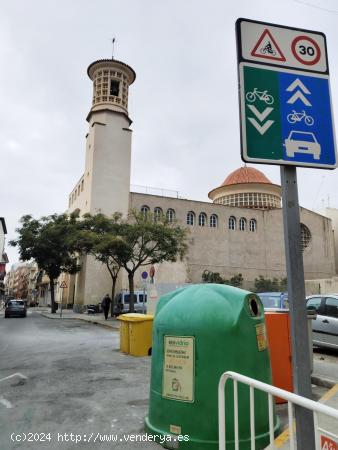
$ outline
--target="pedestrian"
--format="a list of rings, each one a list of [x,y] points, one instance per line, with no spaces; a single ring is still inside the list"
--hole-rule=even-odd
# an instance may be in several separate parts
[[[101,306],[102,306],[105,318],[105,320],[107,320],[110,306],[111,302],[111,298],[110,298],[109,294],[106,294],[104,298],[102,299]]]

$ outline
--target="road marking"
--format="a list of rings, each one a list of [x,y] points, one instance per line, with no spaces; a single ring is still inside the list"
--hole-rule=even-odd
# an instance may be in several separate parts
[[[24,379],[28,379],[28,377],[20,373],[15,373],[13,374],[8,376],[4,378],[0,379],[0,382],[16,377],[18,377]]]
[[[289,427],[286,429],[275,439],[274,444],[277,449],[282,447],[289,439]],[[320,403],[324,403],[331,399],[333,396],[337,394],[338,390],[338,384],[337,384],[331,388],[328,392],[321,397],[319,401]],[[295,431],[295,420],[293,420],[293,421],[294,433]]]
[[[274,122],[273,120],[268,120],[265,124],[261,126],[254,118],[248,118],[248,119],[260,134],[263,135],[269,128]]]
[[[265,108],[265,109],[261,114],[258,110],[254,105],[247,105],[248,107],[258,119],[262,122],[273,110],[273,108],[269,107]]]
[[[10,402],[2,396],[0,396],[0,404],[4,405],[5,407],[9,409],[14,407],[13,406],[11,403],[12,402]]]

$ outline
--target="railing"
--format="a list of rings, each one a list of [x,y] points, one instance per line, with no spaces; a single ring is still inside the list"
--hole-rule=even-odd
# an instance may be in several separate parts
[[[144,194],[153,195],[164,197],[176,198],[180,198],[180,194],[177,190],[166,189],[154,187],[139,185],[135,185],[133,184],[130,186],[131,192]]]
[[[250,389],[250,428],[251,450],[255,450],[255,421],[254,398],[254,389],[268,393],[269,431],[270,443],[269,450],[275,449],[274,438],[274,416],[273,412],[274,402],[273,396],[282,398],[288,402],[288,420],[289,428],[290,450],[295,450],[295,435],[293,421],[293,405],[297,405],[307,409],[313,411],[315,432],[315,440],[316,450],[321,450],[320,431],[332,439],[337,439],[338,436],[329,431],[318,426],[318,413],[324,414],[338,420],[338,410],[323,404],[311,400],[259,381],[237,373],[229,371],[222,374],[219,382],[218,393],[218,409],[219,431],[219,450],[226,450],[225,398],[224,391],[225,385],[228,379],[233,379],[234,395],[234,430],[235,450],[239,450],[239,435],[238,412],[238,382],[248,385]],[[335,429],[338,430],[338,422]]]

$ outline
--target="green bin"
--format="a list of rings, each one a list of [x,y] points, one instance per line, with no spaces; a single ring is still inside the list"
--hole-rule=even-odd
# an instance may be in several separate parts
[[[254,378],[263,382],[271,384],[270,360],[265,331],[264,310],[260,299],[254,294],[231,286],[214,284],[203,284],[185,287],[161,297],[157,307],[154,322],[149,413],[146,419],[146,428],[148,433],[162,436],[157,440],[169,448],[200,450],[218,450],[218,383],[223,372],[232,371]],[[268,395],[255,389],[255,416],[256,450],[265,448],[269,444]],[[249,388],[239,383],[238,387],[239,425],[239,448],[243,450],[250,449],[250,427]],[[227,450],[234,449],[233,381],[229,380],[225,389]],[[169,435],[181,435],[174,445],[168,443]],[[274,414],[275,432],[279,430],[279,422]]]

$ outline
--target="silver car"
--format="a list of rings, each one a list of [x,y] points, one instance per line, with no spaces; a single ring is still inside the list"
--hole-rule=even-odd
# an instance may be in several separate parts
[[[338,349],[338,294],[326,294],[324,295],[313,295],[307,297],[307,309],[315,309],[317,313],[316,319],[312,320],[313,344],[317,346]]]

